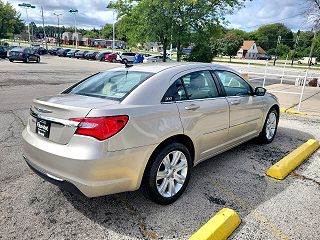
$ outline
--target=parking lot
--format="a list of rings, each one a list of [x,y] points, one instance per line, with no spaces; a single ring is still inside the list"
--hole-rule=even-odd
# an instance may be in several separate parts
[[[277,136],[270,145],[260,145],[253,140],[202,163],[195,168],[187,189],[178,201],[168,206],[158,205],[144,198],[140,191],[131,192],[90,199],[68,193],[41,179],[30,170],[23,160],[21,134],[27,120],[32,99],[38,96],[56,94],[72,84],[94,73],[122,65],[121,64],[43,56],[41,63],[11,63],[7,60],[0,60],[0,123],[2,127],[0,137],[0,239],[187,239],[223,207],[229,207],[238,213],[242,221],[240,226],[232,235],[230,239],[320,239],[320,150],[314,154],[283,181],[277,181],[265,175],[266,169],[310,138],[320,139],[320,118],[315,116],[298,116],[282,114],[280,121]]]

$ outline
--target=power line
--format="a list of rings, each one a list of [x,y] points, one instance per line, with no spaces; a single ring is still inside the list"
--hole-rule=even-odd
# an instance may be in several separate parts
[[[278,22],[293,18],[297,17],[298,16],[304,15],[306,13],[302,13],[298,14],[288,17],[280,19],[270,22],[260,24],[246,27],[242,28],[239,29],[242,29],[254,28],[269,24],[278,23]]]

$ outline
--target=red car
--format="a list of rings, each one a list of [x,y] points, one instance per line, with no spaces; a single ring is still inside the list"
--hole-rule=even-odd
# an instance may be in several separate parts
[[[115,63],[117,60],[117,53],[109,53],[111,54],[106,54],[105,56],[105,60],[111,62]]]

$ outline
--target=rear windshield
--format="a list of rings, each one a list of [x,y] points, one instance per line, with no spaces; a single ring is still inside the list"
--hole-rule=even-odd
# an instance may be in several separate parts
[[[11,49],[11,51],[19,52],[23,52],[24,50],[24,48],[17,47],[13,47],[15,48]]]
[[[150,77],[153,73],[146,72],[130,71],[109,71],[97,74],[81,82],[66,92],[69,93],[83,95],[103,98],[121,101],[134,89],[144,81]]]

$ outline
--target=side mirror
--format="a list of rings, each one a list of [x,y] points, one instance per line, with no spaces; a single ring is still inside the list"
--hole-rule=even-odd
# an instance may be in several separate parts
[[[264,96],[267,90],[265,88],[261,87],[256,87],[254,93],[256,96]]]

